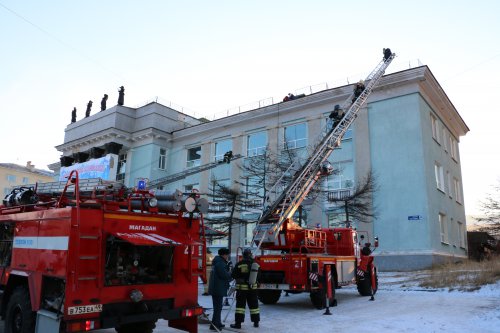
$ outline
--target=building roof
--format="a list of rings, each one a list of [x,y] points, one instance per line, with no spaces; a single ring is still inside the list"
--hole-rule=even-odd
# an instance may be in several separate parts
[[[129,148],[155,141],[161,142],[199,137],[207,133],[231,128],[237,122],[254,122],[258,120],[272,119],[298,109],[313,108],[321,104],[344,100],[352,93],[352,84],[322,90],[291,101],[276,103],[250,110],[240,112],[208,122],[193,118],[169,107],[153,102],[135,109],[127,107],[116,106],[66,126],[64,143],[55,147],[65,155],[68,156],[74,153],[85,151],[92,147],[101,146],[109,142],[115,142]],[[430,70],[427,66],[421,66],[385,75],[368,100],[367,104],[386,99],[391,95],[407,93],[420,93],[438,115],[449,127],[452,134],[458,139],[467,133],[469,129]],[[398,87],[402,89],[396,91]]]
[[[430,70],[428,66],[425,65],[384,75],[365,104],[387,99],[390,95],[394,96],[416,92],[421,94],[443,121],[449,126],[450,130],[457,139],[467,133],[470,130]],[[285,102],[280,102],[250,110],[244,111],[208,122],[203,122],[187,127],[177,129],[172,132],[174,140],[189,136],[199,136],[203,133],[213,131],[217,129],[231,128],[234,123],[241,122],[248,122],[265,118],[272,119],[298,109],[311,108],[325,102],[332,104],[332,100],[344,101],[351,93],[353,84],[326,89],[307,95],[301,98]],[[406,90],[395,91],[393,88],[404,86]]]
[[[11,169],[22,172],[39,174],[40,175],[49,177],[53,177],[54,173],[50,171],[34,168],[28,161],[28,166],[23,166],[12,163],[0,163],[0,168],[4,168]]]

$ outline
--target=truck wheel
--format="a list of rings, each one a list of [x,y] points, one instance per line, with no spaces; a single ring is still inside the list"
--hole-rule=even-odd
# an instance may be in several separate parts
[[[281,290],[258,290],[258,299],[264,304],[275,304],[277,303],[279,299],[281,294]]]
[[[371,281],[371,271],[364,272],[364,276],[360,278],[358,274],[357,284],[357,287],[358,291],[361,296],[370,296],[375,295],[376,292],[378,288],[378,278],[376,268],[374,268],[373,271],[375,275],[375,288],[372,288]]]
[[[310,292],[310,298],[313,305],[316,309],[322,309],[326,307],[327,296],[327,292],[325,288],[321,288],[323,289],[317,289]],[[336,282],[336,274],[331,280],[332,297],[329,300],[329,306],[336,306],[335,292]]]
[[[310,292],[310,298],[313,305],[316,309],[322,309],[326,307],[326,294],[324,289],[319,289]]]
[[[152,333],[154,329],[156,326],[156,321],[145,321],[147,322],[142,322],[126,324],[120,326],[115,328],[116,332],[121,333]]]
[[[6,311],[5,322],[5,333],[33,333],[35,329],[35,323],[36,319],[35,314],[32,310],[30,301],[29,292],[25,287],[17,287],[13,292],[9,300]]]

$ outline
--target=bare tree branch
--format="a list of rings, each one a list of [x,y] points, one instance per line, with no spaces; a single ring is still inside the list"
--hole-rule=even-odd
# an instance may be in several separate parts
[[[492,186],[494,192],[487,194],[485,199],[480,203],[481,209],[484,215],[475,218],[482,225],[478,230],[487,232],[492,235],[496,236],[500,236],[500,182],[496,185]]]
[[[378,215],[375,207],[373,206],[372,199],[373,194],[379,189],[371,169],[364,178],[358,183],[350,194],[340,198],[331,197],[327,199],[331,202],[338,204],[333,209],[333,211],[339,214],[346,214],[346,222],[357,221],[363,223],[371,223]]]

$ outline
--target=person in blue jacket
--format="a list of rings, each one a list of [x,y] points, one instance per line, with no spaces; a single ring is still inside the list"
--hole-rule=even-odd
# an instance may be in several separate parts
[[[222,248],[218,250],[218,256],[215,257],[212,262],[212,269],[209,280],[208,293],[212,296],[213,306],[212,325],[210,325],[210,330],[219,330],[226,326],[221,323],[221,313],[223,305],[223,299],[226,295],[229,288],[229,284],[232,279],[231,275],[229,258],[230,252],[228,248]]]

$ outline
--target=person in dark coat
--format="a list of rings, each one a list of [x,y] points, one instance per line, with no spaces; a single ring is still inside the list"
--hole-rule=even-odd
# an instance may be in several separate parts
[[[232,273],[232,277],[236,280],[236,300],[235,323],[230,325],[230,327],[240,329],[241,327],[241,323],[244,322],[246,305],[247,303],[250,310],[250,318],[253,323],[254,327],[259,327],[260,315],[257,293],[257,280],[251,281],[250,276],[252,269],[253,259],[251,249],[245,249],[243,252],[243,259],[236,264]],[[258,264],[257,266],[257,273],[258,271]]]
[[[362,93],[365,90],[365,86],[363,81],[361,80],[355,85],[354,90],[354,96],[352,100],[352,102],[353,104],[356,100]]]
[[[390,49],[391,48],[384,48],[383,51],[384,57],[384,61],[386,61],[391,57],[392,53]]]
[[[76,113],[77,111],[75,106],[73,110],[72,109],[71,123],[75,123],[76,121]]]
[[[86,114],[85,112],[85,117],[89,117],[90,115],[93,102],[90,100],[87,105]]]
[[[118,105],[123,106],[124,104],[124,86],[122,86],[119,88],[119,92]]]
[[[105,93],[101,101],[101,111],[107,110],[106,109],[106,104],[108,97],[107,93],[106,95]]]
[[[334,106],[334,110],[330,113],[329,118],[331,119],[332,123],[332,128],[335,128],[340,121],[343,117],[344,116],[344,112],[340,107],[338,104]]]
[[[223,305],[223,299],[227,294],[229,287],[229,283],[232,279],[230,271],[230,264],[229,259],[230,251],[226,248],[221,248],[218,252],[218,256],[215,257],[212,262],[212,269],[209,280],[208,293],[212,296],[213,306],[213,314],[211,322],[210,330],[216,330],[225,327],[221,321],[221,313]]]

